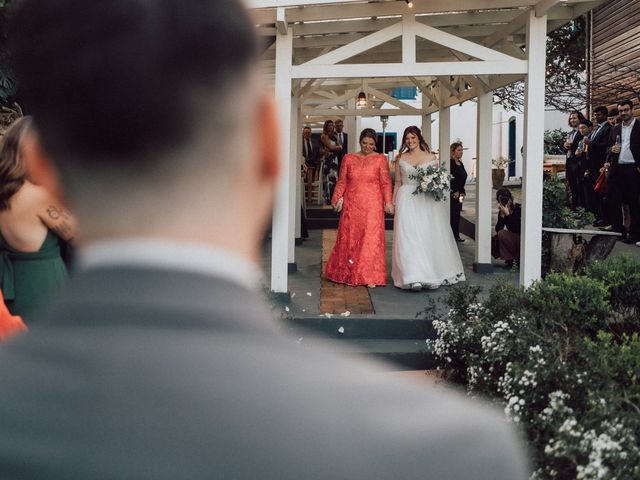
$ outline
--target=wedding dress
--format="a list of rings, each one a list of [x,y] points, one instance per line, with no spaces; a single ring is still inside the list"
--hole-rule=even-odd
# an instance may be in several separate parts
[[[412,194],[418,183],[416,179],[409,179],[409,175],[416,173],[416,168],[403,160],[398,160],[402,183],[396,195],[396,208],[394,220],[394,237],[392,255],[392,278],[396,287],[411,288],[413,284],[419,283],[425,288],[436,288],[444,284],[453,284],[465,280],[461,258],[450,226],[449,215],[449,207],[445,201],[438,202],[429,194]],[[421,165],[438,164],[437,159]]]

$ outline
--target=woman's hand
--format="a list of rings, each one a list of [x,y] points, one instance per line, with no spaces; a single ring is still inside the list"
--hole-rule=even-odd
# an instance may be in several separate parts
[[[342,197],[334,204],[332,204],[334,211],[339,212],[337,213],[341,212],[343,206],[344,200],[344,198]]]
[[[394,215],[395,211],[395,207],[393,203],[386,203],[384,206],[384,212],[385,212],[391,215]]]
[[[459,192],[453,192],[453,194],[452,195],[454,199],[458,199],[460,194]]]
[[[510,215],[512,213],[510,207],[509,209],[509,205],[505,205],[499,204],[499,213],[501,217],[505,217]]]

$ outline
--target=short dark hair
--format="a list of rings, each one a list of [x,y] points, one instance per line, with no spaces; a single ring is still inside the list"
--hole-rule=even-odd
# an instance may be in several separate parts
[[[374,143],[377,142],[377,135],[375,131],[371,128],[366,128],[362,130],[362,131],[359,138],[359,143],[360,141],[361,143],[364,138],[369,138],[373,139]]]
[[[619,112],[617,108],[614,108],[609,111],[607,116],[610,117],[617,117],[619,114]]]
[[[634,107],[634,106],[632,101],[628,99],[625,99],[618,101],[617,105],[619,106],[623,106],[624,105],[629,106],[632,111]]]
[[[18,77],[20,97],[39,125],[43,143],[54,155],[109,159],[124,159],[187,144],[194,131],[196,120],[213,109],[198,96],[203,93],[224,95],[238,75],[247,70],[258,56],[258,44],[255,29],[245,9],[238,0],[161,0],[155,1],[111,0],[106,7],[102,2],[79,0],[22,0],[12,12],[9,35],[14,66]]]
[[[593,124],[590,120],[586,119],[585,119],[581,121],[580,120],[579,125],[585,125],[590,128],[594,125]]]
[[[608,115],[608,109],[604,106],[599,106],[594,109],[594,113],[601,113],[605,115]]]

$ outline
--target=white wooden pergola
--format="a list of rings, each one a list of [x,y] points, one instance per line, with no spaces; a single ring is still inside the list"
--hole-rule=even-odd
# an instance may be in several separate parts
[[[520,283],[526,287],[541,276],[542,194],[546,33],[601,4],[606,0],[421,0],[247,0],[260,34],[273,42],[264,55],[265,74],[272,79],[279,108],[280,154],[284,168],[279,184],[272,225],[271,289],[277,293],[287,293],[288,266],[295,263],[295,239],[299,229],[299,167],[301,124],[316,119],[343,117],[351,139],[350,151],[355,151],[361,116],[384,115],[422,115],[424,133],[429,143],[431,114],[439,113],[439,146],[450,144],[450,106],[472,99],[477,100],[477,170],[475,270],[481,272],[492,272],[490,247],[491,217],[492,90],[520,80],[525,82],[524,149]],[[423,95],[420,109],[389,96],[390,88],[415,85]],[[367,108],[356,109],[355,98],[364,91],[368,99]],[[385,103],[392,107],[380,108]]]

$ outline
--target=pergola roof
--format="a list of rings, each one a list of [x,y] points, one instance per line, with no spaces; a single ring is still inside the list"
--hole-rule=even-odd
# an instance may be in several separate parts
[[[272,76],[282,137],[290,141],[280,145],[280,156],[285,167],[279,182],[272,226],[272,291],[286,293],[288,265],[295,263],[295,237],[300,209],[298,205],[300,147],[299,136],[302,116],[320,118],[344,116],[352,132],[358,132],[357,121],[362,116],[385,115],[421,115],[423,125],[428,123],[431,112],[439,112],[439,146],[450,143],[450,106],[473,98],[477,99],[476,132],[477,172],[475,270],[491,272],[491,168],[493,89],[524,79],[523,176],[520,283],[528,287],[541,275],[544,109],[546,33],[595,7],[606,0],[414,0],[412,9],[405,0],[247,0],[262,36],[275,38],[264,52],[265,69]],[[388,94],[392,87],[415,86],[422,92],[422,104],[418,107],[399,101]],[[355,98],[361,90],[369,96],[367,108],[356,109]]]
[[[526,73],[525,60],[526,20],[530,10],[535,9],[537,16],[547,15],[547,30],[551,31],[601,4],[605,0],[414,0],[412,9],[404,0],[248,0],[258,29],[271,45],[264,53],[264,65],[268,77],[273,78],[275,71],[275,47],[270,37],[290,31],[293,37],[293,90],[303,98],[303,113],[320,116],[335,114],[345,105],[334,100],[352,98],[354,91],[366,90],[374,100],[364,114],[413,114],[428,113],[476,97],[478,88],[490,90],[521,80]],[[392,103],[388,97],[391,87],[416,86],[431,100],[415,113],[403,102]],[[424,67],[412,72],[406,61],[406,41],[403,37],[407,17],[414,21],[415,51],[410,53],[418,64],[431,64],[433,75],[423,76]],[[378,66],[374,75],[363,75],[361,65]],[[377,112],[384,102],[390,103],[396,111]],[[326,68],[324,74],[313,66],[322,64],[333,65]]]

